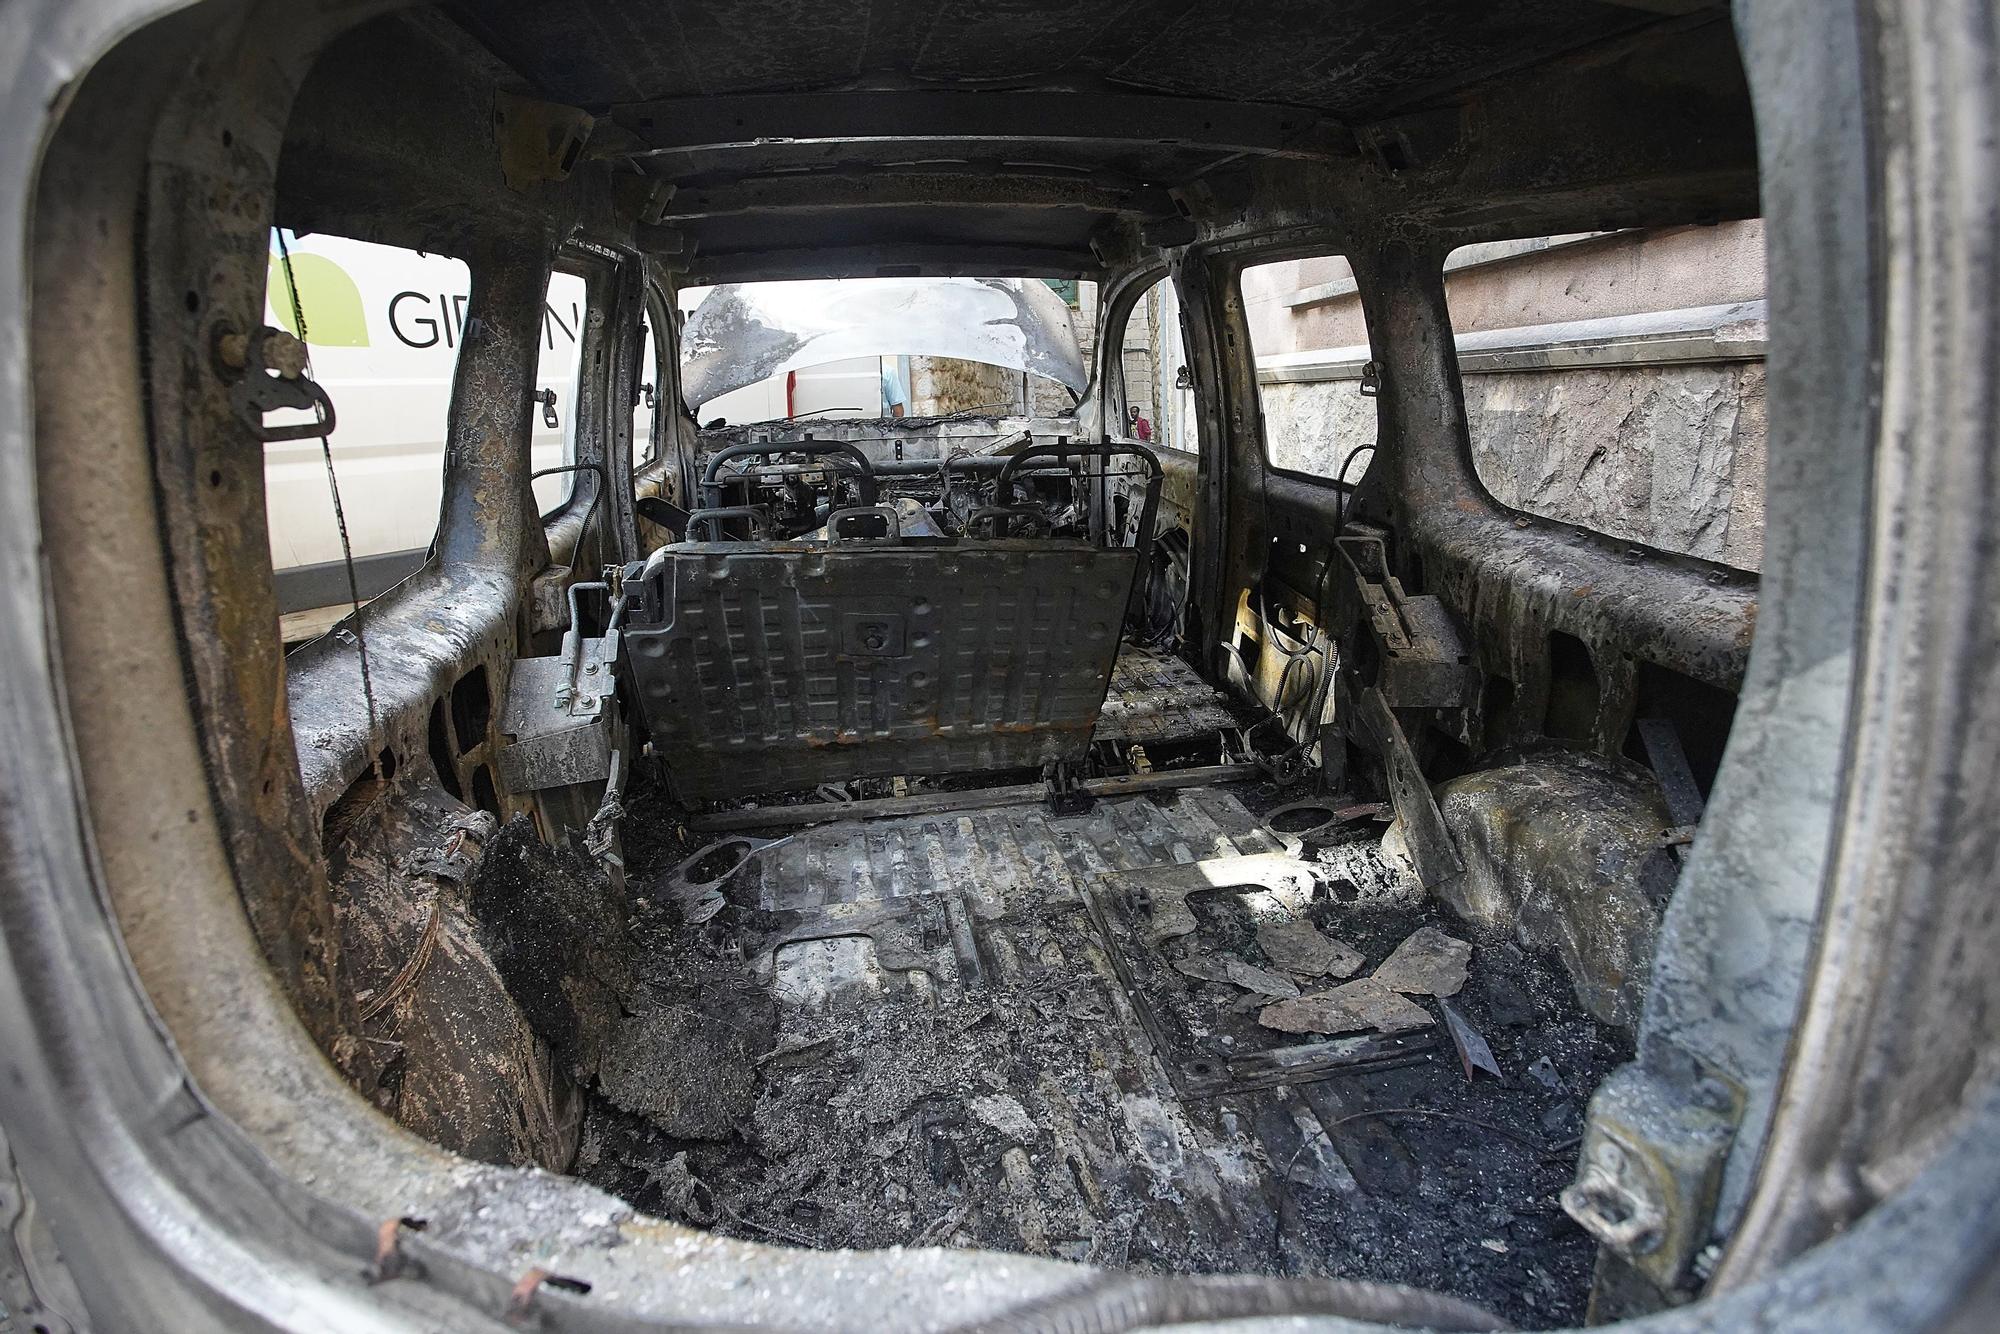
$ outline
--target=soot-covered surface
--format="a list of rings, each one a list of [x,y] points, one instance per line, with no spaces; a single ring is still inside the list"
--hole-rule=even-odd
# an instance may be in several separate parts
[[[1430,1287],[1477,1302],[1526,1327],[1581,1321],[1594,1248],[1555,1202],[1573,1172],[1586,1097],[1623,1050],[1581,1010],[1553,962],[1467,932],[1382,861],[1372,830],[1304,849],[1264,831],[1233,794],[1199,791],[1108,802],[1071,818],[1023,807],[829,827],[763,848],[718,883],[674,878],[686,847],[640,832],[652,811],[636,806],[630,841],[637,981],[623,1026],[612,1036],[585,1128],[578,1173],[644,1208],[733,1235],[821,1247],[976,1246],[1060,1256],[1116,1269],[1362,1277]],[[1449,1001],[1489,1042],[1503,1078],[1468,1084],[1441,1022],[1392,1039],[1388,1066],[1287,1083],[1190,1075],[1329,1038],[1277,1032],[1256,1022],[1264,999],[1223,975],[1231,961],[1260,971],[1258,985],[1322,991],[1341,979],[1288,973],[1258,943],[1258,928],[1306,922],[1359,953],[1363,979],[1421,926],[1471,942],[1468,978]],[[1186,897],[1194,929],[1159,938],[1162,897],[1122,893],[1136,868],[1193,863],[1261,869],[1262,885],[1201,890]],[[1436,1017],[1437,997],[1409,997]]]
[[[1129,641],[1121,646],[1093,736],[1095,740],[1155,745],[1213,737],[1217,732],[1253,721],[1257,713],[1232,706],[1226,694],[1202,679],[1192,666],[1179,656]]]

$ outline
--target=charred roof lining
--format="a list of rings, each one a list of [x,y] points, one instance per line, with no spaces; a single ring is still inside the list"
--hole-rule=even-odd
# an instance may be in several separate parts
[[[1195,151],[1326,158],[1338,149],[1320,138],[1334,122],[1307,107],[1232,100],[1205,100],[1081,89],[1047,88],[1028,91],[940,91],[923,89],[682,98],[613,106],[606,115],[645,143],[639,154],[728,150],[751,153],[769,144],[831,143],[876,146],[921,141],[1000,144],[1065,143],[1091,145],[1164,144]]]
[[[1293,0],[1239,6],[1227,31],[1208,32],[1198,62],[1231,78],[1126,80],[1120,44],[1159,53],[1163,33],[1187,33],[1199,6],[1138,0],[1126,8],[1089,2],[1051,17],[991,24],[951,0],[933,17],[897,0],[802,16],[770,0],[732,4],[734,54],[717,35],[718,2],[605,0],[530,6],[506,0],[492,9],[420,8],[366,24],[331,47],[302,94],[287,137],[279,212],[288,225],[449,250],[497,223],[664,254],[689,283],[843,276],[1102,276],[1165,248],[1305,225],[1359,236],[1404,227],[1506,235],[1511,225],[1627,226],[1754,213],[1755,162],[1747,94],[1726,11],[1699,0],[1518,0],[1505,6],[1442,0],[1413,18],[1402,4],[1361,3],[1332,23]],[[492,112],[499,94],[566,99],[590,136],[568,179],[514,192],[496,177]],[[842,35],[809,44],[798,33],[885,19],[920,25],[922,45],[882,44],[841,65]],[[942,50],[976,28],[993,49],[965,54],[985,75]],[[1072,51],[1059,43],[1080,12],[1095,23]],[[722,54],[692,75],[676,64],[693,50]],[[1307,78],[1293,46],[1322,52]],[[795,77],[784,93],[766,86],[779,67]],[[1435,67],[1427,54],[1448,48],[1466,58]]]
[[[976,0],[858,0],[826,5],[784,0],[584,0],[560,6],[533,0],[451,4],[447,12],[545,96],[599,113],[618,105],[668,99],[863,88],[944,89],[1094,88],[1189,98],[1305,106],[1337,119],[1360,122],[1409,106],[1413,93],[1429,95],[1696,13],[1721,13],[1721,0],[1434,0],[1351,0],[1332,15],[1322,0],[1274,0],[1223,6],[1196,0],[1082,0],[1028,9]]]

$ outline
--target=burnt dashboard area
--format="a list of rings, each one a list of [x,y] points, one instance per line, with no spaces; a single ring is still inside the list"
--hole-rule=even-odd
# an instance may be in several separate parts
[[[706,440],[700,456],[695,506],[683,515],[661,511],[662,525],[692,541],[767,540],[889,540],[923,542],[1005,537],[1073,539],[1104,543],[1125,526],[1109,523],[1109,497],[1131,477],[1149,514],[1158,508],[1162,471],[1158,457],[1146,446],[1025,428],[993,430],[983,436],[922,432],[871,437],[852,432],[830,438],[811,431]],[[1149,536],[1153,524],[1142,521],[1137,532]]]

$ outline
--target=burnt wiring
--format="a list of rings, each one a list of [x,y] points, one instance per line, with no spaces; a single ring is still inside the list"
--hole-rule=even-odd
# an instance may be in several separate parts
[[[1337,506],[1333,540],[1337,542],[1344,527],[1353,502],[1353,489],[1347,489],[1347,473],[1354,460],[1365,452],[1376,452],[1376,446],[1372,441],[1352,448],[1345,457],[1335,477],[1335,490],[1341,496]]]
[[[370,764],[378,780],[382,779],[380,749],[376,744],[379,731],[378,711],[374,693],[360,597],[349,529],[346,521],[328,434],[322,432],[319,437],[342,554],[343,565],[350,598],[352,632],[355,638],[369,730],[368,749],[371,756]],[[276,237],[295,329],[304,355],[304,376],[312,379],[308,330],[285,232],[278,227]]]
[[[588,498],[583,514],[577,541],[577,551],[581,551],[583,543],[590,533],[590,526],[599,499],[609,488],[608,473],[603,464],[595,462],[580,462],[549,467],[532,472],[529,479],[530,483],[547,476],[587,471],[596,474],[599,485]],[[557,510],[542,516],[545,523],[569,504],[567,500]]]
[[[1146,647],[1159,647],[1179,644],[1185,640],[1185,623],[1191,591],[1191,582],[1183,568],[1178,597],[1163,618],[1150,618],[1146,627],[1137,640]],[[1164,567],[1156,567],[1154,574],[1163,577],[1166,572],[1181,566],[1170,550],[1164,553],[1166,563]]]
[[[1286,658],[1272,701],[1273,717],[1264,722],[1280,721],[1287,736],[1299,724],[1287,714],[1291,676],[1299,664],[1318,654],[1323,660],[1317,688],[1311,692],[1314,715],[1324,710],[1326,693],[1332,681],[1331,641],[1324,636],[1326,582],[1339,558],[1339,540],[1352,504],[1352,491],[1347,488],[1347,475],[1356,458],[1377,448],[1371,441],[1349,450],[1336,474],[1335,485],[1339,499],[1334,530],[1321,563],[1310,603],[1312,617],[1299,636],[1302,646],[1296,651],[1279,648]],[[1259,593],[1259,621],[1269,629],[1276,629],[1269,613],[1268,597],[1260,584]],[[1310,740],[1299,743],[1283,758],[1289,759],[1311,746]]]
[[[1300,724],[1322,713],[1333,676],[1334,646],[1320,635],[1318,625],[1308,622],[1297,636],[1299,647],[1292,650],[1271,639],[1285,659],[1269,704],[1270,713],[1247,728],[1241,735],[1245,747],[1259,731],[1276,723],[1282,736],[1293,743],[1276,755],[1266,756],[1252,752],[1253,761],[1283,783],[1301,777],[1304,764],[1317,739],[1309,730],[1303,740],[1294,739]],[[1315,656],[1322,660],[1317,680],[1306,689],[1309,711],[1295,717],[1291,709],[1297,694],[1293,685],[1296,673]],[[1238,644],[1225,642],[1224,647],[1247,686],[1254,690],[1255,677]],[[1279,631],[1270,611],[1267,592],[1261,583],[1258,588],[1257,618],[1267,636]]]
[[[376,783],[386,786],[389,776],[382,761],[387,749],[379,744],[380,723],[351,539],[345,515],[328,433],[323,431],[318,436],[327,477],[351,608],[348,620],[354,638],[366,712],[368,768]],[[284,228],[274,229],[294,324],[304,357],[303,374],[309,381],[312,377],[308,329]],[[405,966],[404,973],[382,995],[392,996],[423,970],[435,942],[434,929],[427,927],[423,943]],[[385,828],[381,873],[385,896],[390,886],[392,859],[387,853]],[[358,1018],[365,1023],[379,1013],[385,1002],[364,1006]]]
[[[1332,479],[1337,497],[1334,526],[1314,587],[1310,605],[1313,618],[1304,625],[1298,650],[1280,648],[1286,659],[1271,701],[1272,715],[1253,725],[1245,734],[1246,740],[1260,728],[1276,721],[1288,738],[1299,724],[1289,714],[1293,676],[1302,664],[1317,656],[1323,660],[1317,686],[1309,691],[1313,715],[1322,712],[1332,679],[1331,640],[1324,637],[1321,629],[1327,580],[1339,556],[1338,544],[1352,505],[1353,494],[1346,480],[1356,459],[1377,449],[1372,441],[1351,448]],[[1314,743],[1309,737],[1267,763],[1281,772],[1301,759]],[[1270,616],[1267,592],[1260,581],[1257,592],[1259,623],[1269,632],[1277,627]],[[1247,684],[1255,681],[1237,644],[1224,644]]]

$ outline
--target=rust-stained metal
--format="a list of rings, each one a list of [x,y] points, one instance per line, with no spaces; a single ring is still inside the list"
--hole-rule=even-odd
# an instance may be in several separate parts
[[[217,340],[261,328],[269,255],[271,172],[284,144],[284,106],[305,76],[309,52],[257,57],[262,84],[237,78],[242,51],[209,50],[185,71],[186,87],[151,127],[154,162],[139,187],[144,221],[132,239],[147,255],[137,301],[145,316],[127,322],[144,332],[146,414],[160,516],[179,617],[187,680],[203,710],[207,773],[231,866],[261,944],[318,1043],[349,1069],[364,1059],[352,1036],[356,1015],[344,985],[339,927],[324,867],[320,864],[311,808],[300,789],[268,548],[244,535],[266,531],[262,443],[236,402],[240,375],[216,363]],[[355,774],[374,757],[356,755]]]
[[[1373,642],[1377,687],[1393,708],[1464,708],[1476,700],[1484,679],[1472,662],[1472,649],[1459,618],[1436,595],[1410,594],[1391,569],[1387,544],[1379,531],[1350,529],[1335,541],[1339,556],[1350,574]]]
[[[692,817],[688,827],[699,832],[721,832],[829,823],[837,820],[890,818],[978,807],[1030,805],[1049,799],[1049,783],[1032,783],[913,794],[901,797],[769,806],[747,805]],[[1093,798],[1217,785],[1256,779],[1260,771],[1252,764],[1225,764],[1082,779],[1076,786]]]
[[[1360,702],[1360,726],[1383,759],[1386,781],[1404,838],[1420,881],[1433,892],[1440,892],[1464,874],[1465,868],[1451,834],[1443,820],[1429,784],[1397,716],[1376,688],[1364,690]]]
[[[855,778],[1031,767],[1082,759],[1110,677],[1136,563],[1134,551],[1069,542],[994,541],[942,547],[829,543],[684,544],[664,549],[625,580],[634,597],[625,635],[636,695],[676,789],[686,801],[713,800]]]
[[[1477,1073],[1484,1073],[1495,1079],[1504,1078],[1485,1039],[1448,999],[1439,998],[1438,1005],[1468,1084],[1473,1082]]]
[[[550,1277],[550,1271],[540,1265],[528,1269],[518,1278],[510,1290],[505,1313],[506,1319],[513,1324],[525,1324],[531,1316],[535,1297],[543,1282]]]

